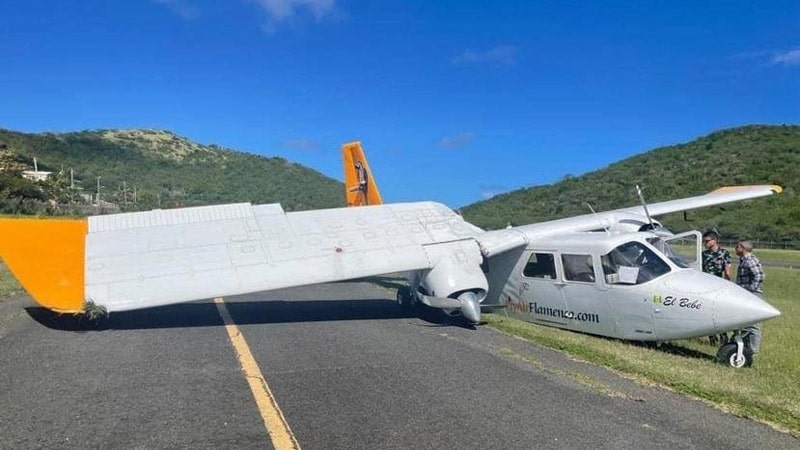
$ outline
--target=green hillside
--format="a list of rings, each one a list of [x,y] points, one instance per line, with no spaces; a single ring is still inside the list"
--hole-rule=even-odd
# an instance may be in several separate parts
[[[724,185],[759,184],[778,184],[784,187],[784,193],[777,197],[687,212],[688,224],[681,213],[664,217],[664,222],[675,231],[716,227],[724,237],[777,241],[800,241],[800,126],[747,126],[716,132],[688,143],[660,148],[632,157],[596,171],[575,177],[567,177],[558,183],[513,191],[463,208],[462,213],[468,221],[485,228],[500,228],[508,223],[523,224],[590,212],[587,202],[597,211],[636,205],[635,185],[641,185],[648,203],[702,194]]]
[[[0,212],[32,212],[19,207],[21,197],[40,204],[49,199],[80,201],[78,194],[95,194],[98,175],[101,183],[101,198],[125,210],[132,210],[249,201],[255,203],[280,202],[287,211],[344,206],[342,184],[315,171],[279,158],[269,158],[196,143],[166,131],[142,130],[105,130],[58,134],[27,134],[0,129],[0,190]],[[662,219],[675,231],[715,227],[728,239],[744,237],[758,240],[800,242],[800,126],[747,126],[716,132],[688,143],[655,149],[581,176],[567,176],[558,183],[513,191],[463,208],[462,212],[466,219],[484,228],[502,228],[508,223],[522,224],[588,213],[587,202],[597,211],[638,204],[633,187],[640,184],[648,201],[653,202],[702,194],[724,185],[767,183],[784,186],[784,193],[777,197],[688,212],[689,224],[680,213]],[[41,170],[65,173],[41,187],[20,179],[17,172],[32,167],[35,156]],[[77,188],[69,191],[69,169],[73,169]],[[134,188],[137,202],[133,203]]]
[[[344,206],[342,183],[282,158],[270,158],[221,148],[214,145],[201,145],[166,131],[146,130],[104,130],[57,134],[26,134],[0,129],[0,161],[19,169],[20,162],[32,169],[34,156],[40,170],[64,173],[52,183],[60,186],[45,186],[49,198],[57,197],[61,202],[80,199],[80,194],[96,194],[99,176],[101,200],[115,204],[124,210],[148,209],[234,202],[281,203],[286,211]],[[11,198],[26,188],[7,170],[0,173],[0,201],[13,202]],[[69,192],[69,169],[74,170],[75,192]],[[132,203],[135,190],[137,203]]]

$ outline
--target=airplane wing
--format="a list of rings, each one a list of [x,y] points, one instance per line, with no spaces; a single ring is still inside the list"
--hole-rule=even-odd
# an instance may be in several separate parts
[[[0,220],[0,252],[11,270],[38,303],[56,311],[79,312],[89,301],[110,311],[124,311],[208,298],[411,270],[432,268],[443,255],[462,254],[462,259],[479,263],[480,251],[473,238],[482,232],[445,206],[431,202],[422,202],[284,213],[279,204],[262,205],[236,204],[94,216],[85,221],[33,220]]]
[[[648,223],[644,208],[640,206],[631,207],[572,217],[522,226],[513,228],[524,234],[528,240],[544,236],[550,236],[565,233],[585,231],[613,230],[620,231],[636,231],[640,226]],[[687,198],[648,204],[647,208],[651,216],[657,216],[669,213],[689,210],[757,198],[782,193],[782,187],[775,185],[748,185],[723,187],[704,195]]]
[[[479,273],[482,259],[521,247],[540,236],[627,226],[635,228],[647,221],[640,206],[487,232],[471,225],[447,207],[432,201],[285,213],[279,204],[264,205],[236,204],[96,216],[81,220],[0,219],[0,255],[23,286],[40,305],[59,312],[80,312],[90,303],[112,311],[130,310],[195,300],[405,271],[431,269],[428,276],[444,298],[443,291],[484,290],[485,277]],[[655,215],[754,198],[781,192],[779,186],[752,186],[721,189],[702,196],[653,204],[647,207]]]
[[[652,216],[657,216],[673,212],[677,212],[745,200],[782,193],[782,187],[777,185],[749,185],[747,186],[730,186],[722,187],[705,195],[656,203],[647,205],[648,210]],[[621,209],[620,212],[643,213],[642,206]]]

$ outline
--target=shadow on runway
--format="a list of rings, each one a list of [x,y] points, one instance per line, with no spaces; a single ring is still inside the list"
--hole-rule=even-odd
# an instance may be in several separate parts
[[[269,301],[226,301],[225,305],[237,325],[330,321],[365,320],[376,320],[416,318],[426,322],[425,326],[446,326],[468,327],[461,317],[450,317],[437,310],[423,306],[412,309],[400,308],[395,301],[384,299],[365,299],[361,300],[296,301],[273,300]],[[172,305],[132,311],[114,312],[103,318],[92,320],[83,315],[59,314],[42,307],[25,307],[29,316],[42,325],[55,330],[78,332],[98,331],[220,326],[224,325],[216,306],[212,301]]]

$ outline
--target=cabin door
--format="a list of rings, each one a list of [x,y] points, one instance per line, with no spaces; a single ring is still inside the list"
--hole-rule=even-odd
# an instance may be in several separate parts
[[[566,306],[565,311],[568,321],[566,328],[582,332],[612,337],[615,335],[616,321],[611,312],[609,304],[609,299],[597,268],[599,260],[590,254],[565,254],[560,254],[560,260],[563,271],[562,282],[562,292]]]
[[[513,292],[509,292],[509,296],[512,300],[509,304],[509,308],[514,312],[526,314],[526,319],[546,325],[565,327],[569,320],[563,313],[566,309],[562,292],[563,286],[556,265],[556,258],[554,252],[538,251],[525,251],[521,259],[522,263],[518,273],[517,285],[513,287]]]

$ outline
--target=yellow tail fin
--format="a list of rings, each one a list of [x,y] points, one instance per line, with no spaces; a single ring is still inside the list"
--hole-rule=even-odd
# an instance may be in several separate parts
[[[344,144],[342,149],[345,177],[345,194],[347,206],[355,206],[376,205],[383,204],[382,199],[374,179],[371,175],[371,171],[360,142],[357,141]]]

